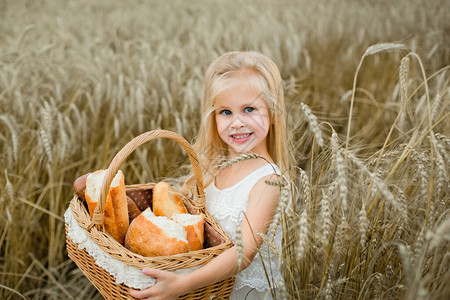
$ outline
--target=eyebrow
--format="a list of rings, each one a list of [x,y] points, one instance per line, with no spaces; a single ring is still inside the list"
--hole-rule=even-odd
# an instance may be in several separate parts
[[[259,105],[256,105],[255,101],[253,101],[246,103],[241,103],[243,104],[238,107],[243,108],[250,107],[257,108],[266,108],[266,105],[259,103]],[[230,109],[230,106],[224,105],[220,105],[222,106],[213,106],[214,111],[215,110],[224,109]]]
[[[225,109],[229,107],[226,106],[213,106],[214,111],[215,110],[220,109]]]

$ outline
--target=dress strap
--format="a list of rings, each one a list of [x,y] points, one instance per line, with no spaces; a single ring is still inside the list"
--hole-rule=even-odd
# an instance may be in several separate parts
[[[280,171],[277,165],[270,163],[263,166],[249,174],[249,175],[242,180],[243,184],[245,181],[245,185],[251,187],[251,188],[262,178],[266,176],[276,174],[281,176]]]

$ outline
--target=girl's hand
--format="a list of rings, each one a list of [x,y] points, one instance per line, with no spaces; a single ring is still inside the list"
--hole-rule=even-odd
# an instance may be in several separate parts
[[[168,300],[175,299],[179,296],[186,293],[183,289],[182,280],[182,276],[176,274],[172,272],[155,269],[145,268],[142,271],[145,275],[153,277],[156,279],[155,285],[143,290],[136,290],[130,289],[131,296],[141,299]]]

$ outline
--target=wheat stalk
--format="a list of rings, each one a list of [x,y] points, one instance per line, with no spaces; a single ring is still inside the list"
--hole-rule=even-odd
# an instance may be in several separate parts
[[[301,260],[305,257],[306,253],[306,249],[308,240],[308,227],[307,212],[305,208],[300,216],[298,223],[298,238],[296,254],[297,261]]]
[[[0,118],[7,126],[9,130],[11,136],[13,157],[14,161],[17,161],[18,157],[19,139],[18,132],[17,134],[16,126],[15,122],[12,122],[10,117],[9,117],[5,115],[1,115]]]
[[[385,182],[383,182],[377,174],[372,172],[365,166],[363,162],[356,157],[351,151],[344,150],[344,155],[357,165],[363,172],[367,174],[372,181],[375,186],[372,186],[377,188],[377,192],[380,192],[394,207],[400,214],[403,221],[407,221],[407,215],[406,208],[398,201],[394,195],[389,189]]]
[[[268,239],[272,242],[275,237],[275,235],[281,223],[281,220],[287,206],[290,196],[290,191],[289,186],[284,182],[285,181],[281,179],[276,181],[270,180],[265,180],[266,184],[274,186],[280,186],[280,193],[277,208],[268,234],[270,238]]]
[[[392,43],[379,43],[381,44],[376,44],[368,47],[365,52],[363,56],[375,55],[376,54],[384,51],[401,50],[406,49],[406,46],[402,44]]]
[[[331,138],[331,144],[333,151],[333,160],[336,167],[337,177],[337,183],[342,204],[342,209],[344,213],[346,212],[348,207],[347,198],[348,191],[347,184],[347,180],[345,163],[342,150],[338,143],[338,138],[336,133],[334,129]]]
[[[402,44],[388,43],[379,44],[373,45],[367,48],[359,63],[355,73],[353,82],[352,95],[350,104],[348,121],[347,130],[347,135],[346,140],[345,149],[348,149],[350,138],[351,129],[354,103],[355,98],[356,86],[358,75],[363,62],[366,56],[374,55],[383,51],[398,50],[404,49],[406,47]]]
[[[48,134],[48,132],[44,130],[40,130],[40,137],[45,153],[47,156],[49,162],[52,163],[53,159],[53,153],[51,143],[51,139]]]
[[[434,120],[439,114],[440,110],[442,106],[442,97],[439,91],[437,91],[437,92],[433,106],[431,113],[431,120]]]
[[[439,133],[435,133],[435,137],[442,143],[447,146],[445,147],[450,149],[450,138],[447,137]]]
[[[7,171],[5,168],[5,176],[6,182],[5,187],[6,193],[10,201],[10,202],[14,202],[14,190],[12,185],[8,177]]]
[[[58,148],[59,158],[62,162],[65,158],[67,153],[66,152],[69,147],[70,147],[69,143],[69,139],[65,131],[64,127],[64,123],[63,118],[61,113],[58,113],[58,121],[60,137],[60,144],[59,142],[60,147]]]
[[[321,210],[321,221],[322,225],[321,232],[322,233],[321,238],[322,247],[325,252],[328,247],[329,241],[329,237],[331,233],[332,220],[331,216],[330,203],[330,196],[335,187],[336,183],[335,181],[329,188],[327,192],[322,191],[322,198],[320,202]]]
[[[305,207],[309,206],[311,202],[311,193],[310,180],[308,176],[304,170],[300,168],[299,170],[300,184],[303,191],[303,196]]]
[[[429,243],[431,249],[438,247],[441,244],[450,242],[450,216],[447,216],[437,227],[434,231],[428,231],[425,236],[426,239]]]
[[[439,145],[436,139],[433,131],[431,131],[430,134],[431,143],[434,147],[435,149],[435,153],[436,157],[435,162],[437,169],[437,175],[438,181],[437,188],[436,193],[437,191],[437,196],[441,195],[442,191],[443,191],[444,187],[449,187],[449,182],[447,172],[445,168],[446,165],[442,156],[441,153]]]
[[[349,241],[350,238],[349,233],[350,226],[349,225],[347,219],[344,215],[342,215],[340,221],[339,225],[338,225],[335,237],[335,241],[338,247],[338,251],[342,253],[344,252],[346,248],[345,246]],[[339,268],[340,270],[342,266],[340,264]],[[342,273],[338,271],[338,274]]]
[[[425,169],[424,161],[426,156],[422,153],[418,153],[415,149],[411,148],[410,147],[411,153],[411,157],[415,160],[417,169],[416,170],[417,176],[419,179],[419,198],[424,200],[425,202],[427,199],[427,189],[428,183],[427,178],[429,177]]]
[[[420,255],[423,250],[424,238],[426,225],[424,224],[415,241],[413,247],[412,262],[413,266],[418,260],[421,255]]]
[[[359,213],[359,224],[360,240],[360,244],[363,249],[367,239],[367,229],[369,225],[369,222],[367,218],[366,211],[364,205],[363,205]]]
[[[436,146],[436,151],[439,152],[444,161],[450,161],[450,151],[448,151],[447,152],[446,147],[450,149],[450,139],[447,139],[442,135],[438,133],[435,133],[434,136],[435,140],[434,143],[435,148]]]
[[[235,239],[235,243],[237,254],[237,260],[238,268],[240,268],[242,263],[243,257],[244,257],[243,252],[244,243],[243,241],[241,224],[240,223],[236,225]]]
[[[399,72],[400,82],[400,87],[401,93],[400,91],[401,99],[401,107],[405,107],[403,106],[406,105],[407,101],[408,91],[408,76],[409,66],[410,60],[408,56],[406,56],[401,60]],[[401,114],[399,121],[399,126],[402,127],[405,117],[405,112],[403,111],[399,113]]]
[[[246,160],[253,159],[262,158],[260,155],[252,153],[245,153],[233,158],[226,161],[220,164],[219,163],[218,169],[222,169],[227,167],[238,162]]]
[[[315,137],[315,140],[322,149],[324,145],[324,140],[322,136],[322,132],[320,131],[319,126],[317,119],[317,117],[312,113],[311,109],[307,105],[302,102],[300,105],[303,113],[306,118],[308,124]]]
[[[426,102],[426,94],[423,94],[419,99],[419,101],[417,105],[416,106],[415,111],[415,115],[419,118],[417,119],[421,119],[422,115],[426,112],[425,106]]]
[[[413,268],[411,262],[412,258],[411,255],[411,251],[407,245],[399,244],[398,247],[399,252],[405,274],[405,278],[407,282],[408,285],[411,285],[413,281],[412,278],[414,273]]]

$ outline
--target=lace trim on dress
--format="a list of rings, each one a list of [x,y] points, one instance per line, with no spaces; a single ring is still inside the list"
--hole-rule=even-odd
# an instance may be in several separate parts
[[[273,261],[277,258],[272,258],[269,265],[269,258],[265,255],[263,255],[264,264],[266,268],[267,272],[267,277],[258,253],[258,256],[254,258],[252,264],[237,275],[234,289],[240,289],[246,286],[256,289],[258,292],[262,292],[268,289],[268,277],[272,285],[276,284],[281,277],[279,270],[279,265],[278,261]]]
[[[276,284],[281,277],[279,269],[279,262],[277,257],[264,241],[259,251],[250,265],[236,276],[235,289],[239,289],[246,286],[254,288],[259,292],[262,292],[268,289],[268,277],[272,285]],[[277,249],[281,249],[281,230],[278,229],[275,236],[274,243]],[[266,267],[267,275],[264,270]]]
[[[79,249],[85,249],[95,260],[96,264],[101,267],[109,273],[116,279],[116,283],[119,284],[123,283],[129,287],[136,289],[144,289],[155,284],[155,278],[143,274],[141,270],[126,264],[112,257],[98,246],[96,243],[91,240],[85,230],[81,228],[73,216],[70,206],[64,214],[65,222],[68,226],[68,236],[73,242],[77,244]],[[179,269],[172,272],[179,274],[186,274],[192,272],[199,267],[191,267],[193,268]]]
[[[214,212],[214,217],[216,221],[223,220],[230,218],[233,222],[237,222],[241,220],[240,215],[242,211],[242,204],[237,202],[230,203],[226,201],[228,195],[221,193],[214,193],[214,197],[219,201],[211,201],[207,203],[206,208],[209,213]]]

